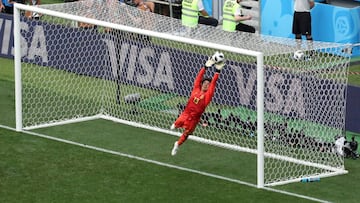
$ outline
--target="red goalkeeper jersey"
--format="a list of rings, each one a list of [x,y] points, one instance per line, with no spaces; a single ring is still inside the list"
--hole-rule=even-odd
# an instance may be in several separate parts
[[[219,73],[215,73],[209,85],[208,91],[204,92],[200,89],[202,85],[201,82],[205,73],[205,68],[202,68],[199,72],[194,82],[193,91],[192,89],[191,95],[184,110],[184,113],[190,115],[193,120],[199,120],[202,114],[211,101],[215,91],[216,82],[219,76]]]

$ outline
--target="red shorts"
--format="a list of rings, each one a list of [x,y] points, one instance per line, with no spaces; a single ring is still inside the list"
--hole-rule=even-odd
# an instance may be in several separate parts
[[[189,132],[190,133],[192,133],[195,129],[197,125],[200,120],[200,118],[192,117],[191,115],[184,113],[182,113],[174,123],[176,128],[183,128]]]

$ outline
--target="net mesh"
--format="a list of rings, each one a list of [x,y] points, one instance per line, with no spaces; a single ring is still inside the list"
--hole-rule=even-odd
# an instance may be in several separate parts
[[[346,86],[349,57],[343,51],[343,45],[319,42],[298,42],[294,40],[238,32],[234,33],[224,32],[220,29],[201,25],[193,29],[184,28],[179,20],[140,10],[117,1],[96,1],[88,0],[62,4],[41,5],[40,8],[125,26],[123,30],[97,25],[97,21],[86,23],[43,14],[37,19],[21,17],[22,59],[22,82],[23,126],[28,127],[97,115],[104,115],[162,129],[168,129],[183,109],[191,90],[196,75],[207,59],[216,51],[223,51],[227,61],[218,81],[214,98],[204,114],[195,132],[196,136],[212,141],[251,150],[257,150],[257,116],[256,112],[257,60],[254,56],[221,50],[216,46],[212,48],[179,42],[154,35],[144,35],[128,31],[133,28],[185,38],[264,53],[265,113],[264,117],[265,137],[265,183],[272,183],[302,177],[330,173],[332,168],[344,169],[343,157],[336,153],[333,139],[343,133],[345,121]],[[212,77],[215,69],[207,70],[206,77]],[[303,50],[300,54],[294,55],[295,50]]]

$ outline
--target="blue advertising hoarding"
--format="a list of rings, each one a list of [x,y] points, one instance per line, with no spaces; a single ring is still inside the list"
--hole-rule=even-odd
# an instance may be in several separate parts
[[[360,110],[359,106],[360,102],[360,88],[358,87],[349,85],[348,87],[347,96],[347,102],[346,121],[346,128],[348,131],[360,133]]]

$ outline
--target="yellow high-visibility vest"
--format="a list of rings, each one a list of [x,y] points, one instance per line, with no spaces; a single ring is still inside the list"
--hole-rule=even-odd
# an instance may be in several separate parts
[[[199,15],[198,12],[198,1],[200,0],[183,0],[182,3],[182,16],[181,14],[182,25],[193,27],[197,26],[198,22]]]
[[[233,32],[236,30],[236,25],[239,23],[235,21],[235,17],[234,14],[235,12],[240,6],[237,2],[236,0],[226,0],[223,7],[223,25],[222,27],[224,31],[228,31]]]

